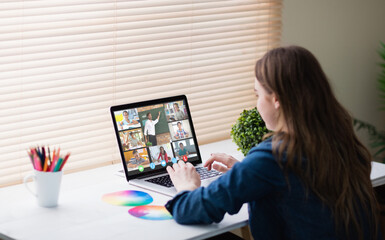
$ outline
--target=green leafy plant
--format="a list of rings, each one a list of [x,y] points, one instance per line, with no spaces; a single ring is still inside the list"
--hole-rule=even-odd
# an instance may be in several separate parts
[[[356,130],[365,129],[367,132],[370,138],[370,147],[376,150],[374,157],[378,156],[385,151],[385,132],[383,131],[377,131],[377,129],[372,125],[363,121],[356,119],[354,119],[354,125],[356,128]],[[381,161],[385,163],[385,157],[381,157]]]
[[[379,131],[372,125],[363,121],[354,118],[354,125],[356,128],[356,130],[365,129],[369,135],[370,139],[370,146],[376,151],[373,157],[382,156],[381,161],[385,163],[385,155],[384,157],[385,149],[385,131]],[[379,64],[381,71],[377,80],[380,93],[381,105],[381,110],[384,111],[385,109],[385,44],[381,42],[381,47],[378,53],[380,54],[381,60]]]
[[[263,136],[268,132],[264,122],[256,108],[252,109],[243,111],[237,121],[232,127],[231,132],[231,136],[233,140],[237,145],[239,150],[246,156],[250,149],[262,141]]]

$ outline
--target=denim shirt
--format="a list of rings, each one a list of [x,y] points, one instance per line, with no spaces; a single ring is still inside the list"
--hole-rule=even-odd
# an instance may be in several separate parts
[[[330,209],[321,202],[311,190],[306,190],[299,178],[289,171],[287,174],[288,182],[283,171],[273,156],[271,138],[252,148],[243,161],[235,164],[232,169],[213,182],[207,187],[201,187],[193,191],[186,191],[179,194],[167,203],[166,207],[179,224],[208,224],[221,221],[226,213],[237,214],[244,203],[248,203],[250,229],[255,240],[292,239],[337,239],[335,231],[334,220]]]

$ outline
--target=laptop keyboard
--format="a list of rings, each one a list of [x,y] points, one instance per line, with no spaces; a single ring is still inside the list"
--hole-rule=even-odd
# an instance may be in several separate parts
[[[218,171],[214,170],[209,171],[204,167],[196,167],[197,173],[201,175],[200,176],[201,180],[203,180],[217,176],[221,175],[222,173]],[[158,177],[150,179],[144,180],[155,184],[161,185],[167,187],[172,187],[174,186],[168,174],[164,176]]]

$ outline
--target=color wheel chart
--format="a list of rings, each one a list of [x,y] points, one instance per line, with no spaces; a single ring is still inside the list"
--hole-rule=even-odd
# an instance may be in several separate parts
[[[148,205],[153,202],[153,198],[147,193],[141,191],[129,190],[125,190],[127,191],[122,191],[110,193],[103,195],[102,198],[103,201],[110,204],[120,206],[130,206],[135,207],[128,210],[129,214],[135,217],[147,220],[167,220],[172,219],[172,216],[167,210],[164,206]]]
[[[172,219],[172,216],[164,206],[146,205],[148,206],[138,206],[131,209],[127,212],[133,216],[143,219],[150,220],[165,220]]]
[[[123,191],[115,192],[103,195],[102,199],[103,201],[113,205],[124,206],[140,206],[150,204],[153,200],[153,198],[147,193],[141,191],[127,190],[128,191]]]

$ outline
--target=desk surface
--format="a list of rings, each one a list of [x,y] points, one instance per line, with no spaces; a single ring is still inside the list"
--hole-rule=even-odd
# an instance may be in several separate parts
[[[222,222],[218,224],[187,226],[179,225],[173,220],[154,221],[135,218],[127,213],[131,207],[116,206],[105,203],[101,199],[104,194],[124,190],[139,190],[150,193],[154,200],[150,205],[164,205],[170,198],[166,196],[131,186],[125,179],[114,174],[122,168],[120,163],[95,169],[63,175],[59,201],[59,206],[55,208],[42,208],[37,205],[36,200],[22,185],[13,186],[0,189],[0,233],[4,234],[16,239],[40,240],[49,239],[111,239],[115,240],[124,239],[202,239],[248,225],[247,205],[245,205],[238,214],[231,216],[227,214]],[[242,160],[242,154],[236,151],[236,146],[229,139],[217,143],[200,146],[202,157],[205,161],[212,152],[224,151],[235,156]]]
[[[4,234],[16,239],[40,240],[49,239],[112,239],[116,240],[123,239],[202,239],[247,225],[248,215],[245,205],[238,214],[231,216],[227,214],[222,222],[218,224],[187,226],[179,225],[174,220],[154,221],[138,219],[128,214],[130,207],[114,206],[104,202],[100,199],[104,194],[124,190],[140,190],[150,193],[155,201],[150,205],[164,205],[170,198],[166,196],[134,187],[128,184],[125,179],[114,174],[121,169],[120,163],[100,168],[69,174],[63,175],[61,190],[59,198],[59,206],[55,208],[44,208],[38,207],[35,198],[21,185],[12,186],[0,189],[0,233]],[[242,159],[242,154],[236,150],[236,145],[228,140],[200,146],[202,158],[206,160],[212,152],[225,152],[232,155],[238,159]],[[385,184],[385,164],[374,163],[371,177],[374,186]]]

